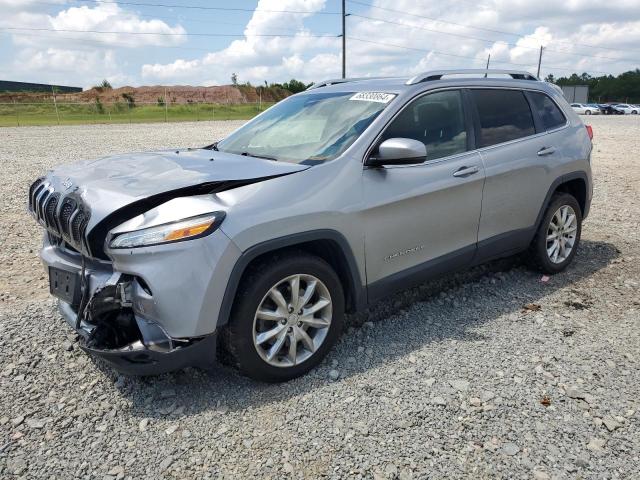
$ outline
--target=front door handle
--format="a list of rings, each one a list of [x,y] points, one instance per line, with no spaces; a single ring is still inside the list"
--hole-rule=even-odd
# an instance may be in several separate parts
[[[455,177],[465,177],[479,172],[479,168],[476,166],[465,167],[467,166],[463,167],[462,167],[454,172],[453,175]]]
[[[538,151],[537,154],[539,156],[543,156],[552,154],[555,152],[555,148],[553,147],[544,147]]]

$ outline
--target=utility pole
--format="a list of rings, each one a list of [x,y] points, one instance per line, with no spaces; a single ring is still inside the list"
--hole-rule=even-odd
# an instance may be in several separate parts
[[[486,70],[490,69],[489,68],[490,60],[491,55],[489,53],[488,56],[486,66]],[[487,78],[487,73],[485,73],[484,77]]]
[[[538,79],[540,77],[541,65],[543,50],[544,48],[541,44],[539,54],[539,58],[537,71],[537,75]]]
[[[164,95],[165,119],[165,123],[168,122],[168,106],[167,91],[166,86],[164,90]]]
[[[57,125],[60,125],[60,117],[58,109],[54,86],[51,87],[52,90],[54,106],[57,119]]]
[[[342,0],[342,79],[346,78],[346,17],[345,6],[346,0]]]

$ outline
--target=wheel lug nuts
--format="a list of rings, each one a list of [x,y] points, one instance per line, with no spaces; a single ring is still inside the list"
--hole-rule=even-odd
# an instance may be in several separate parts
[[[282,325],[283,323],[283,325],[287,323],[287,320],[286,319],[282,319],[280,322]]]
[[[291,333],[293,330],[293,328],[291,327],[288,328],[288,333]]]
[[[297,324],[298,327],[302,327],[302,322],[299,321]]]
[[[289,313],[292,313],[294,310],[292,306],[289,306],[288,309]]]

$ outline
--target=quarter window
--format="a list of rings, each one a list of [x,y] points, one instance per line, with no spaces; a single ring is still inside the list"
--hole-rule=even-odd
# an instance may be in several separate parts
[[[479,147],[485,147],[525,137],[535,133],[535,128],[532,113],[528,103],[522,91],[493,89],[475,89],[471,91],[478,109],[480,124],[480,130]]]
[[[467,151],[467,137],[461,92],[457,90],[432,93],[421,97],[413,101],[403,109],[388,127],[381,138],[381,142],[390,138],[409,138],[424,142],[427,152],[427,161]]]
[[[566,124],[566,118],[554,101],[545,94],[537,92],[529,92],[530,98],[532,101],[532,107],[536,110],[537,114],[541,121],[545,130],[550,130]]]

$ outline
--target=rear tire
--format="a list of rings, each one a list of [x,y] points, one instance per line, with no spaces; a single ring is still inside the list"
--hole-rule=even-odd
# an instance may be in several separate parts
[[[593,113],[589,110],[586,110],[585,114],[587,115],[591,115]]]
[[[319,364],[337,340],[342,329],[344,314],[344,293],[340,280],[330,265],[321,258],[301,252],[284,252],[274,256],[253,266],[244,276],[236,296],[229,323],[223,334],[224,347],[232,364],[244,375],[260,381],[275,383],[287,381],[304,374]]]
[[[558,192],[553,195],[534,238],[529,248],[529,258],[534,268],[546,274],[554,274],[563,271],[572,261],[578,248],[581,234],[582,216],[580,207],[576,199],[571,194]]]

